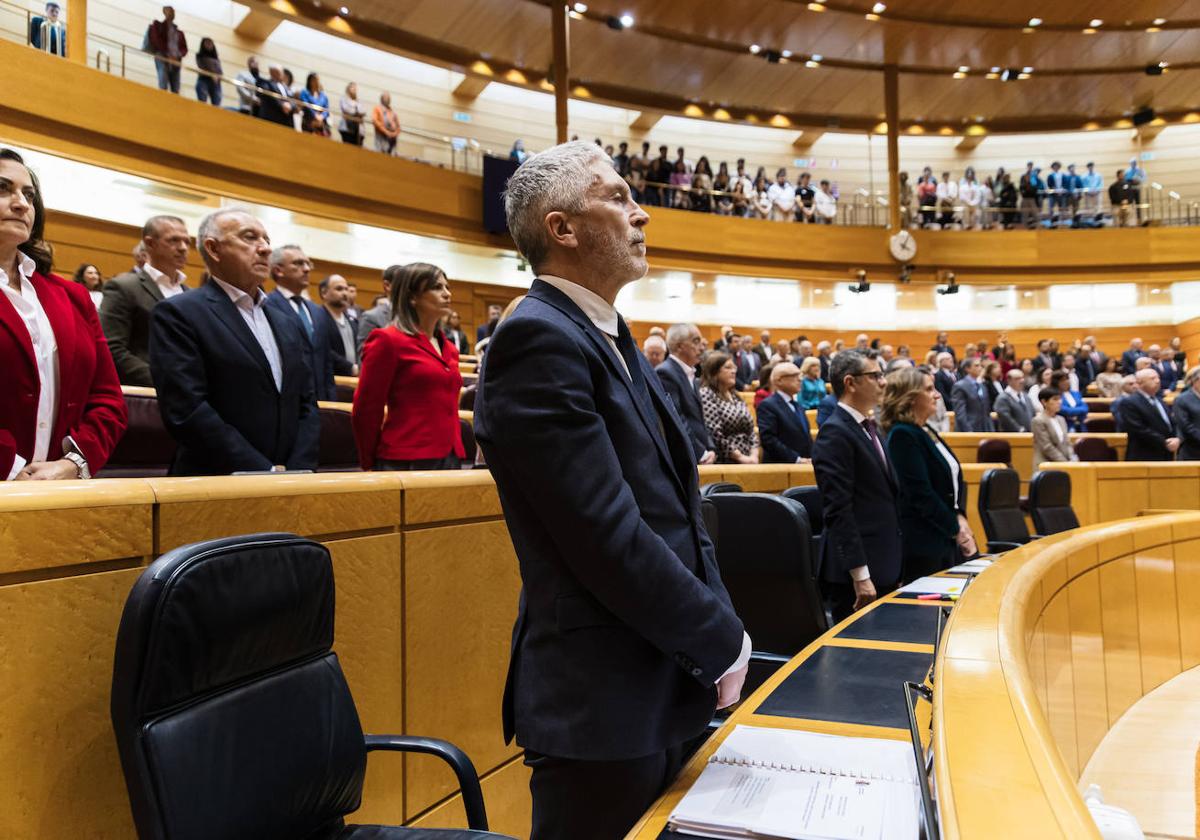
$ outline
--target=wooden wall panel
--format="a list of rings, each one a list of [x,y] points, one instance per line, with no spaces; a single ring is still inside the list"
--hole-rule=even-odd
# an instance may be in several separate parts
[[[1181,671],[1179,628],[1176,596],[1174,551],[1171,545],[1160,545],[1139,550],[1134,559],[1138,608],[1138,619],[1143,695]]]
[[[1108,716],[1108,722],[1110,729],[1125,711],[1142,696],[1142,679],[1139,642],[1139,608],[1133,558],[1125,558],[1101,566],[1099,573]]]
[[[1077,744],[1075,687],[1072,657],[1072,641],[1070,611],[1067,594],[1062,592],[1048,600],[1044,612],[1045,665],[1047,676],[1046,701],[1044,711],[1055,741],[1069,770],[1076,776],[1081,768]]]
[[[1098,520],[1102,522],[1125,518],[1150,507],[1147,475],[1144,468],[1134,465],[1118,467],[1097,467],[1098,482],[1097,499]]]
[[[1200,564],[1188,562],[1190,558],[1200,557],[1200,540],[1190,539],[1175,543],[1175,557],[1180,561],[1175,563],[1175,577],[1177,604],[1176,608],[1179,622],[1181,668],[1186,670],[1200,665],[1200,611],[1195,606],[1200,603]]]
[[[1078,766],[1080,770],[1085,767],[1093,752],[1108,730],[1103,640],[1099,572],[1093,569],[1073,580],[1067,593],[1070,618]]]

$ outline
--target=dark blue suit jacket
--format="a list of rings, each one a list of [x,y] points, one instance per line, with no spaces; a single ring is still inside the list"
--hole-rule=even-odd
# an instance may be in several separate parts
[[[893,585],[901,576],[902,547],[896,496],[897,484],[891,472],[885,468],[865,432],[844,409],[837,408],[821,427],[813,445],[813,464],[823,503],[824,527],[821,548],[821,575],[827,581],[850,584],[850,569],[866,565],[877,587]]]
[[[1122,429],[1127,435],[1126,461],[1171,461],[1175,456],[1166,448],[1166,439],[1174,435],[1175,431],[1170,419],[1170,411],[1157,397],[1153,400],[1166,411],[1167,421],[1155,406],[1139,390],[1121,399],[1120,416]]]
[[[649,398],[640,397],[604,336],[568,297],[538,279],[523,302],[492,336],[475,404],[475,434],[494,476],[523,581],[503,708],[505,735],[530,750],[558,757],[594,760],[622,760],[647,755],[702,733],[715,708],[715,683],[740,654],[743,630],[719,575],[712,545],[702,523],[692,445],[672,404],[642,354],[632,351],[632,375],[645,383]]]
[[[336,390],[334,382],[334,341],[340,346],[342,342],[331,319],[324,308],[302,298],[301,302],[307,310],[313,325],[313,334],[310,340],[298,310],[277,288],[268,295],[267,305],[274,307],[294,324],[305,349],[306,360],[313,375],[316,400],[336,400]]]
[[[811,458],[812,440],[806,416],[802,409],[794,410],[787,404],[791,401],[778,392],[763,400],[757,410],[757,422],[763,453],[763,463],[796,463],[798,457]]]
[[[898,503],[903,551],[903,580],[908,581],[949,568],[958,560],[957,536],[959,529],[958,514],[966,515],[967,485],[960,466],[958,489],[956,494],[950,467],[935,444],[936,432],[927,431],[911,423],[897,423],[890,431],[887,438],[887,447],[898,486]],[[943,442],[951,457],[955,457],[953,451]]]
[[[304,343],[294,324],[269,305],[263,306],[279,349],[282,365],[282,388],[277,391],[267,359],[254,336],[225,291],[210,280],[196,291],[162,301],[152,310],[150,331],[151,371],[164,424],[179,444],[171,475],[218,475],[241,471],[266,470],[277,464],[296,469],[316,469],[320,428],[312,377],[306,362]]]
[[[821,428],[826,421],[833,413],[837,408],[838,400],[835,394],[831,393],[822,398],[818,405],[816,418],[818,429]]]
[[[675,359],[669,358],[655,368],[664,390],[670,397],[688,432],[697,463],[706,451],[714,451],[714,445],[709,432],[704,422],[702,407],[697,393]]]
[[[1144,351],[1136,351],[1132,349],[1127,349],[1122,353],[1121,362],[1122,372],[1127,375],[1136,373],[1136,363],[1137,359],[1146,355]]]

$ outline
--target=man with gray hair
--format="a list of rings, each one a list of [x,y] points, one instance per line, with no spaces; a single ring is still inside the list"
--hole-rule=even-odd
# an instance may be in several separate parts
[[[240,471],[316,470],[320,426],[311,372],[305,362],[306,349],[296,321],[269,304],[261,286],[270,271],[271,244],[260,220],[240,209],[221,209],[204,218],[196,238],[209,278],[198,290],[164,300],[152,312],[150,334],[151,372],[164,424],[179,446],[169,472],[173,475],[226,475]]]
[[[696,368],[703,352],[703,340],[695,324],[682,323],[673,325],[667,330],[666,343],[670,356],[655,369],[664,390],[670,397],[689,434],[697,463],[702,465],[714,463],[716,459],[715,448],[703,416],[703,409],[698,396],[696,377]]]
[[[667,356],[667,346],[665,340],[661,337],[657,335],[650,335],[643,341],[643,354],[652,367],[656,367],[660,364],[664,362]]]
[[[1033,416],[1040,410],[1035,407],[1024,386],[1024,375],[1020,368],[1012,368],[1007,375],[1007,386],[1002,394],[997,396],[994,404],[999,430],[1005,432],[1031,432]]]
[[[532,771],[533,840],[607,840],[625,835],[678,773],[684,744],[704,732],[714,710],[737,702],[745,677],[751,646],[724,586],[701,515],[694,452],[677,413],[613,304],[620,289],[647,273],[645,229],[649,219],[601,149],[584,141],[554,147],[526,160],[508,181],[505,202],[509,231],[537,276],[526,297],[492,335],[475,405],[476,433],[497,487],[521,572],[522,586],[503,710],[506,739],[515,736]]]
[[[314,379],[314,392],[318,400],[336,401],[334,374],[337,355],[334,344],[341,341],[331,328],[331,320],[323,316],[321,308],[303,296],[309,287],[312,263],[299,245],[289,244],[274,248],[270,256],[270,275],[277,288],[268,295],[268,304],[293,321],[298,330],[305,347],[305,359]]]

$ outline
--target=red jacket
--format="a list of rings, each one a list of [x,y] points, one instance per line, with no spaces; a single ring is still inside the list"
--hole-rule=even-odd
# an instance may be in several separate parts
[[[440,358],[424,335],[410,336],[393,325],[372,331],[363,346],[359,382],[353,401],[353,427],[361,464],[364,470],[371,470],[377,460],[419,460],[444,458],[452,451],[460,458],[465,457],[458,414],[458,403],[462,380],[458,365],[459,355],[454,345],[442,336]]]
[[[152,22],[149,26],[147,36],[151,52],[156,55],[166,55],[168,51],[168,43],[169,29],[166,20]],[[180,59],[188,54],[188,49],[184,33],[179,29],[179,35]],[[174,26],[178,31],[178,25]]]
[[[59,354],[59,390],[58,409],[47,458],[52,461],[61,457],[63,437],[71,436],[82,451],[93,475],[103,467],[127,426],[127,411],[115,368],[93,304],[85,287],[53,275],[34,274],[31,281],[54,332]],[[14,463],[14,454],[31,461],[35,442],[40,385],[32,343],[26,326],[7,296],[0,292],[0,359],[4,369],[0,391],[0,481],[7,477]]]

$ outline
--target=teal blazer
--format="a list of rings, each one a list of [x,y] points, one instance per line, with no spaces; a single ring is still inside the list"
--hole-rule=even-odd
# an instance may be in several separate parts
[[[956,495],[950,468],[935,444],[936,433],[909,423],[897,423],[889,432],[887,439],[888,454],[899,490],[898,504],[902,537],[903,579],[907,581],[954,565],[959,557],[956,540],[959,529],[958,514],[966,514],[966,483],[961,473]],[[950,447],[942,443],[954,458]]]

